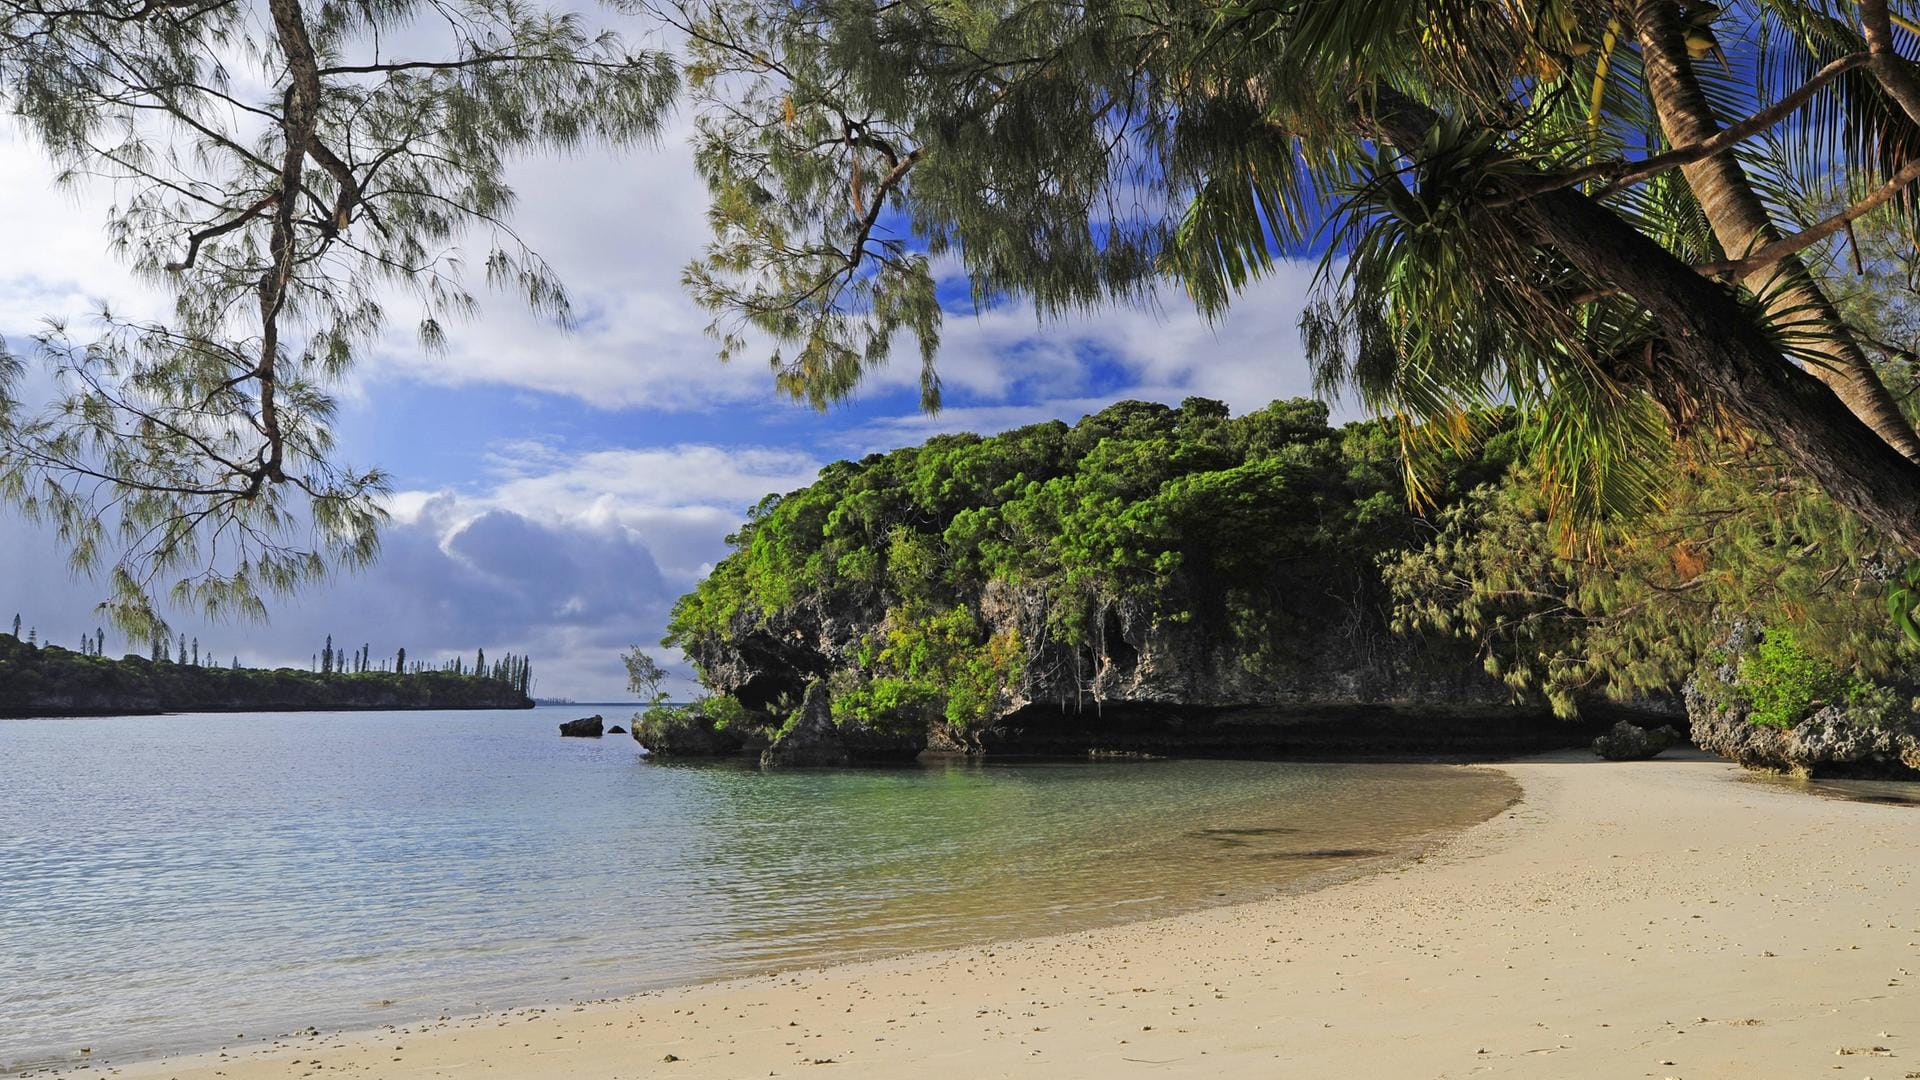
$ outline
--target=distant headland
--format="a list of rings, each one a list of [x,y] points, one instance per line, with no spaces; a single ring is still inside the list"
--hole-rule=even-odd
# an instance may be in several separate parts
[[[439,664],[407,663],[403,649],[391,659],[373,660],[367,647],[352,653],[334,648],[330,638],[311,670],[241,667],[236,659],[221,667],[182,644],[177,653],[157,643],[150,656],[129,654],[115,660],[104,655],[104,638],[94,638],[78,651],[0,631],[0,717],[155,714],[169,712],[490,709],[533,708],[531,662],[510,654],[489,664],[483,654]]]

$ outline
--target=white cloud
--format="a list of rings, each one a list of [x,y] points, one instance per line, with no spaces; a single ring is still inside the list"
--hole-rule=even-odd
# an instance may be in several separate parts
[[[481,292],[481,310],[472,321],[451,325],[447,350],[429,354],[413,344],[411,322],[397,303],[394,330],[365,372],[369,378],[404,378],[451,386],[487,382],[570,396],[597,408],[697,409],[767,398],[772,381],[767,368],[755,359],[725,366],[716,359],[717,345],[705,332],[708,316],[688,301],[680,284],[681,272],[706,243],[705,189],[693,166],[689,125],[679,124],[654,147],[521,162],[509,169],[509,182],[524,195],[515,227],[549,262],[570,291],[577,325],[567,331],[532,313],[511,296]]]
[[[54,171],[38,147],[11,121],[0,121],[0,205],[7,208],[5,243],[0,246],[0,334],[18,335],[36,331],[47,317],[67,319],[78,325],[104,305],[133,317],[152,317],[166,310],[162,292],[140,282],[111,255],[105,225],[113,193],[104,183],[66,187],[55,184]]]

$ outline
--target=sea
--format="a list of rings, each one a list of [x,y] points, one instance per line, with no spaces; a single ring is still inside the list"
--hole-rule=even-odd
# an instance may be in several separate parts
[[[221,714],[0,720],[0,1071],[254,1045],[297,1031],[368,1027],[508,1007],[559,1003],[732,976],[1094,927],[1312,888],[1397,862],[1511,804],[1518,790],[1499,773],[1444,765],[1183,760],[1051,760],[936,758],[897,767],[765,772],[748,763],[654,763],[631,737],[560,738],[558,722],[596,710],[626,727],[631,711],[572,706],[513,711]]]

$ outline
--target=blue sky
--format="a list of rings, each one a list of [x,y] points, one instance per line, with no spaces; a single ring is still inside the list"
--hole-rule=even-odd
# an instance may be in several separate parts
[[[873,378],[855,400],[822,413],[777,397],[765,363],[747,357],[723,366],[677,279],[704,240],[703,195],[681,130],[652,150],[517,165],[518,228],[564,277],[580,319],[566,334],[502,297],[485,296],[477,319],[450,328],[448,350],[423,355],[401,328],[341,385],[340,434],[346,460],[385,467],[394,478],[393,520],[375,568],[274,605],[267,625],[176,623],[211,652],[256,664],[305,664],[329,632],[350,649],[366,642],[377,656],[526,652],[534,657],[540,693],[593,701],[623,697],[619,649],[659,639],[669,606],[726,551],[722,540],[759,496],[804,485],[828,461],[919,441],[938,431],[995,431],[1056,416],[1070,421],[1121,398],[1219,397],[1240,412],[1310,387],[1295,327],[1312,267],[1293,264],[1251,290],[1228,318],[1209,326],[1171,295],[1157,311],[1112,308],[1041,326],[1023,303],[949,313],[940,361],[948,408],[932,417],[919,413],[915,350]],[[81,317],[105,299],[124,315],[162,314],[162,299],[111,259],[100,222],[109,190],[57,191],[32,146],[0,127],[0,204],[9,207],[11,237],[0,257],[0,330],[17,348],[45,315]],[[99,584],[70,574],[51,534],[0,509],[0,620],[16,610],[47,639],[69,644],[94,627]]]

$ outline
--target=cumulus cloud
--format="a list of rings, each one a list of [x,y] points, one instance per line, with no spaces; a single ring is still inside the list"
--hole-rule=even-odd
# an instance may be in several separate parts
[[[395,327],[367,370],[367,378],[405,378],[453,387],[485,382],[574,397],[595,408],[691,410],[764,399],[772,382],[766,366],[752,360],[723,365],[716,359],[717,345],[705,332],[709,317],[686,299],[679,279],[706,240],[704,187],[693,166],[689,123],[682,122],[665,134],[657,147],[520,162],[510,169],[509,182],[524,195],[516,213],[516,229],[544,256],[569,288],[576,324],[565,330],[500,293],[480,294],[482,309],[472,320],[451,326],[446,350],[426,353],[414,344],[404,305],[395,305]]]
[[[6,242],[0,253],[0,333],[12,337],[35,331],[48,317],[79,321],[97,312],[103,305],[136,317],[149,317],[165,311],[164,294],[137,280],[111,255],[105,224],[113,193],[104,185],[65,187],[55,184],[54,171],[37,148],[12,122],[0,121],[0,205],[7,208]]]

